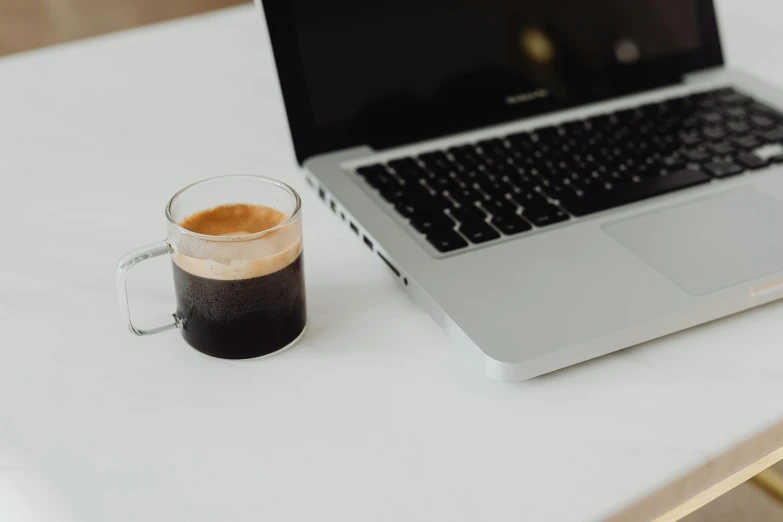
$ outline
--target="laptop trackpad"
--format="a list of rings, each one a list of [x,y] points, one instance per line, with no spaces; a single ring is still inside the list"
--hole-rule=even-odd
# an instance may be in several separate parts
[[[783,202],[750,186],[740,188],[693,202],[638,216],[603,226],[605,231],[635,254],[690,294],[701,295],[783,270]]]

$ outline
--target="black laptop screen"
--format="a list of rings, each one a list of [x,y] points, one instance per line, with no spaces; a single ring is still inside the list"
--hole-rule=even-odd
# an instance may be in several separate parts
[[[581,83],[586,73],[697,49],[701,41],[693,0],[469,0],[460,2],[407,0],[296,0],[296,18],[301,57],[316,123],[323,123],[352,118],[363,112],[386,111],[386,106],[416,106],[416,102],[463,97],[467,90],[478,96],[495,96],[510,104],[529,103],[549,96],[562,97],[576,96],[581,88],[592,88]]]
[[[307,153],[357,142],[381,146],[513,119],[679,81],[685,71],[722,63],[711,0],[346,0],[263,0],[296,143],[305,143]]]

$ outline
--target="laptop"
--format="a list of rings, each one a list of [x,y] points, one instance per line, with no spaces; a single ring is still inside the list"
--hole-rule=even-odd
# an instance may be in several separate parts
[[[783,295],[783,90],[724,67],[715,9],[712,0],[468,0],[460,3],[428,0],[257,0],[268,26],[297,160],[322,200],[367,249],[490,377],[511,381],[527,379],[772,301]]]

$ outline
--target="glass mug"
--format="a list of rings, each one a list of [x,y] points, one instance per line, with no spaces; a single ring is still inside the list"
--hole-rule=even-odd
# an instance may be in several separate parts
[[[166,207],[167,240],[130,251],[118,261],[117,292],[122,315],[132,333],[142,336],[179,328],[186,342],[199,351],[212,356],[231,359],[259,357],[278,352],[294,344],[302,335],[306,326],[306,311],[302,248],[301,204],[299,195],[285,183],[263,177],[246,175],[211,178],[188,186],[173,196]],[[142,261],[165,254],[171,255],[177,306],[170,323],[147,329],[138,328],[131,320],[125,279],[131,268]]]

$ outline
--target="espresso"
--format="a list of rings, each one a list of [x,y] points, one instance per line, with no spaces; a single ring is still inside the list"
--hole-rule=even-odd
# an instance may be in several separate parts
[[[299,337],[306,325],[306,312],[301,241],[297,240],[292,244],[282,245],[280,250],[259,259],[225,260],[197,259],[178,254],[172,256],[178,316],[183,320],[182,334],[185,340],[199,351],[217,357],[232,359],[252,358],[269,354],[286,347]],[[190,215],[179,223],[183,228],[203,234],[218,236],[240,236],[268,230],[285,221],[287,216],[271,208],[252,205],[226,205]],[[276,232],[271,232],[272,236],[259,239],[273,244]]]

